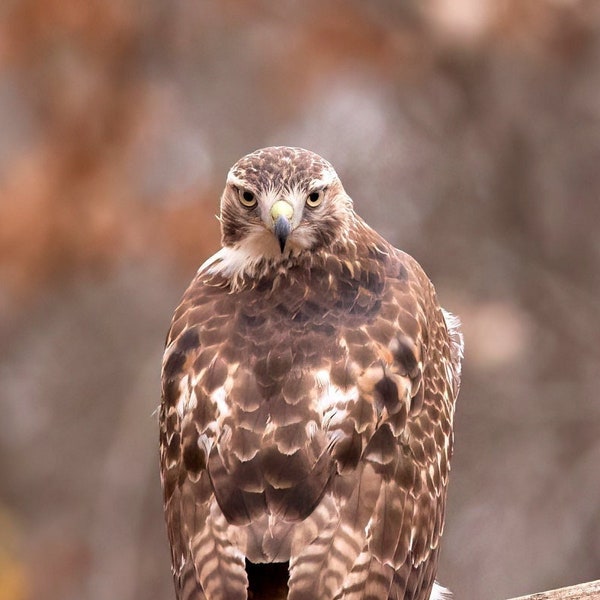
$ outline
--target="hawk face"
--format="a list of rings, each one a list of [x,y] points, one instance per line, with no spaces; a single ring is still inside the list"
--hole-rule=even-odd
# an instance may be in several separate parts
[[[330,247],[337,240],[343,237],[352,215],[352,205],[333,167],[318,155],[300,148],[272,147],[256,151],[242,158],[229,171],[226,187],[221,198],[221,210],[222,240],[225,252],[229,251],[230,262],[243,272],[260,263],[281,264],[289,259]]]

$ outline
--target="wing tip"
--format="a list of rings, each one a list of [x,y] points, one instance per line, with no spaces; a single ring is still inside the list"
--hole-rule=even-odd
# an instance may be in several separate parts
[[[453,596],[452,592],[435,581],[432,590],[429,600],[451,600]]]

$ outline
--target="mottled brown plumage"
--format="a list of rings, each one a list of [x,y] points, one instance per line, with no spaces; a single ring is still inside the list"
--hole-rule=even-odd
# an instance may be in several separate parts
[[[244,157],[231,169],[221,203],[223,249],[201,267],[174,314],[163,364],[163,394],[160,415],[161,475],[176,591],[178,599],[241,600],[246,598],[335,599],[428,599],[432,593],[442,530],[452,444],[453,411],[459,384],[462,341],[455,320],[439,307],[432,284],[413,258],[391,246],[357,216],[333,168],[323,159],[301,148],[267,148]]]

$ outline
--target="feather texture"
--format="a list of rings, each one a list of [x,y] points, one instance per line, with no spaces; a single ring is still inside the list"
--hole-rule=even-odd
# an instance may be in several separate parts
[[[454,407],[459,386],[462,343],[457,320],[441,310],[431,283],[413,258],[391,246],[356,215],[331,164],[306,150],[270,147],[243,158],[231,171],[221,205],[224,248],[201,267],[173,316],[163,363],[160,420],[161,475],[176,591],[179,600],[259,598],[260,564],[281,563],[290,572],[285,593],[289,599],[428,599],[433,592],[453,443],[452,430]],[[291,232],[282,252],[268,218],[270,203],[282,198],[292,205]],[[250,190],[258,200],[253,211],[238,201],[239,188]],[[323,202],[316,208],[304,208],[304,198],[315,189],[322,191]]]

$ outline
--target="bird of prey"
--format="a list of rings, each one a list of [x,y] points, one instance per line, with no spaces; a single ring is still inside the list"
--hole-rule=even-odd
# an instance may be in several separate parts
[[[455,318],[441,309],[431,282],[414,259],[392,246],[358,216],[331,163],[301,148],[269,147],[245,156],[230,169],[221,201],[222,248],[201,266],[174,313],[163,361],[160,418],[160,465],[176,595],[179,600],[239,600],[264,598],[297,600],[424,599],[444,597],[444,589],[434,582],[443,527],[449,467],[453,443],[453,413],[459,385],[463,341]]]

